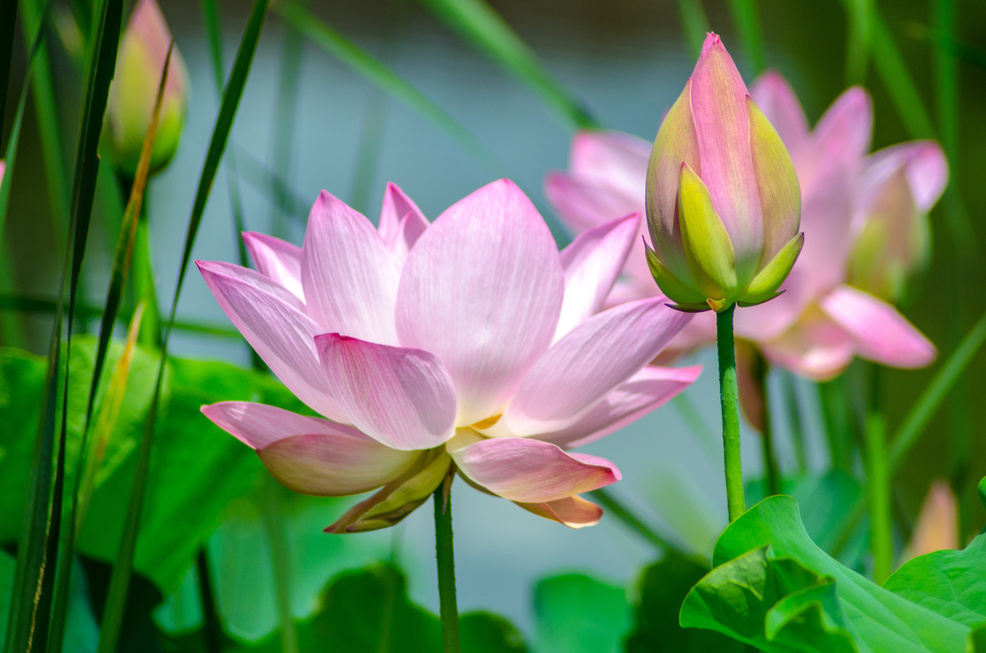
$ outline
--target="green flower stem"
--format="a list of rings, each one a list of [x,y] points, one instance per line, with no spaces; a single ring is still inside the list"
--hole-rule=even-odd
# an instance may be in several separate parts
[[[867,410],[865,436],[866,444],[866,474],[868,507],[870,518],[870,546],[874,561],[874,581],[881,586],[892,572],[893,552],[891,502],[891,481],[886,438],[886,423],[879,403],[880,369],[873,365],[870,380],[870,396]]]
[[[717,343],[722,416],[725,475],[729,521],[732,522],[745,512],[745,504],[742,475],[740,441],[738,392],[736,372],[733,327],[733,314],[736,308],[734,304],[724,311],[717,313]]]
[[[804,437],[804,431],[801,418],[800,405],[794,376],[785,370],[782,374],[782,386],[784,391],[791,433],[791,437],[799,473],[807,472],[807,460]]]
[[[154,276],[151,260],[148,229],[148,224],[145,201],[140,213],[133,252],[134,263],[133,270],[137,301],[145,301],[145,306],[139,338],[141,343],[160,347],[160,315],[155,287]]]
[[[848,473],[852,471],[852,438],[848,404],[841,377],[828,381],[822,382],[818,384],[819,397],[829,448],[832,467]]]
[[[451,482],[453,477],[449,475],[433,494],[436,541],[436,553],[443,646],[443,653],[459,653],[460,647],[458,615],[455,584],[452,522],[451,507]]]
[[[757,350],[754,354],[753,362],[754,368],[754,378],[759,390],[762,401],[762,418],[761,441],[767,496],[779,494],[781,490],[781,482],[779,468],[775,454],[773,432],[771,416],[771,404],[767,384],[767,379],[769,371],[769,364]]]

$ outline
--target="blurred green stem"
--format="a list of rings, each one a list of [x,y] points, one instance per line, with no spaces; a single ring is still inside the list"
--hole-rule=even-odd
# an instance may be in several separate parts
[[[791,434],[791,438],[799,473],[807,472],[807,461],[804,437],[804,430],[801,415],[795,377],[787,371],[783,371],[781,376],[782,384],[788,416],[788,423]]]
[[[893,558],[890,473],[886,439],[886,422],[880,406],[881,369],[877,366],[872,364],[869,382],[870,388],[866,419],[866,470],[868,506],[870,518],[870,546],[874,561],[874,581],[881,586],[891,574]]]
[[[204,628],[205,650],[209,653],[223,653],[223,632],[220,620],[219,613],[212,581],[211,567],[208,557],[207,551],[203,546],[197,553],[195,565],[199,596],[204,622]]]
[[[744,48],[753,67],[754,77],[765,71],[765,62],[762,45],[764,41],[761,29],[755,0],[729,0],[729,5]]]
[[[453,533],[452,527],[451,484],[454,477],[451,473],[436,490],[433,495],[436,544],[436,554],[443,646],[443,653],[459,653],[460,649],[459,629],[454,570]]]
[[[732,522],[745,512],[745,504],[741,461],[738,392],[736,372],[733,326],[733,314],[736,307],[735,302],[727,309],[717,314],[717,342],[723,435],[725,475],[729,521]]]
[[[263,498],[263,506],[262,510],[264,529],[268,540],[272,566],[277,607],[281,626],[281,649],[283,653],[298,653],[299,648],[291,610],[291,563],[289,546],[285,536],[282,487],[272,476],[267,475],[262,492]]]
[[[781,485],[780,474],[775,452],[771,413],[771,403],[767,383],[767,379],[769,372],[769,364],[759,351],[755,351],[753,358],[753,372],[762,400],[762,417],[761,438],[762,454],[764,465],[764,474],[766,482],[767,496],[775,495],[781,493]]]
[[[851,472],[851,454],[852,440],[849,421],[849,413],[841,376],[832,380],[818,383],[819,398],[830,454],[830,463],[833,468],[849,473]]]

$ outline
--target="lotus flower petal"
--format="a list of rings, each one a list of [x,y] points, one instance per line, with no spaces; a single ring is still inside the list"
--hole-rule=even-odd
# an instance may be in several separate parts
[[[750,88],[750,96],[776,131],[790,152],[795,153],[803,147],[809,135],[809,126],[800,102],[786,79],[776,71],[766,71],[755,80]]]
[[[480,421],[500,412],[526,372],[548,347],[557,327],[564,291],[564,278],[553,238],[537,211],[523,193],[509,181],[503,180],[487,185],[446,210],[422,236],[408,256],[398,294],[396,322],[401,344],[436,353],[452,376],[459,399],[459,425]]]
[[[242,237],[258,271],[283,287],[304,302],[304,294],[301,277],[301,248],[287,242],[271,236],[254,232],[243,232]]]
[[[384,196],[378,230],[385,243],[404,260],[407,254],[427,228],[429,224],[424,215],[412,200],[395,184],[389,182]]]
[[[453,436],[456,413],[456,394],[450,376],[434,354],[421,350],[380,345],[337,334],[325,334],[314,338],[330,388],[345,413],[360,430],[381,443],[399,450],[428,449],[439,445]]]
[[[601,519],[603,512],[601,508],[577,496],[573,496],[554,501],[541,503],[530,503],[514,502],[519,506],[535,514],[570,527],[576,529],[594,525]]]
[[[201,411],[216,424],[255,450],[273,476],[288,488],[301,493],[319,496],[341,496],[364,492],[384,485],[407,472],[420,454],[395,450],[379,443],[352,427],[324,419],[303,416],[278,408],[257,403],[233,401],[204,406]]]

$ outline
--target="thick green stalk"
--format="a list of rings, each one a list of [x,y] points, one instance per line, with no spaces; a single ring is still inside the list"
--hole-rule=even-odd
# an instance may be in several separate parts
[[[729,519],[731,523],[745,512],[745,504],[741,461],[738,394],[735,359],[733,327],[733,314],[736,308],[734,304],[724,311],[717,313],[717,348],[718,352],[725,472],[725,478]]]
[[[886,422],[879,403],[880,369],[873,365],[870,377],[870,394],[866,418],[866,477],[868,506],[870,518],[870,546],[874,561],[874,581],[881,586],[891,574],[893,557],[891,501],[891,480],[886,438]]]
[[[443,653],[459,653],[460,649],[459,629],[454,570],[453,537],[451,507],[451,486],[452,476],[448,476],[445,481],[435,491],[433,496],[436,540],[436,554],[443,646]]]

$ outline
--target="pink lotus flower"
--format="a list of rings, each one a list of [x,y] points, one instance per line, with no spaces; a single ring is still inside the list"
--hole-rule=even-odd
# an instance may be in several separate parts
[[[295,394],[322,417],[304,417],[277,408],[246,402],[225,402],[202,408],[210,419],[254,449],[270,472],[284,485],[299,492],[325,496],[349,495],[383,487],[325,530],[332,532],[368,530],[392,525],[425,501],[452,469],[480,490],[504,497],[532,512],[576,528],[597,522],[603,511],[577,495],[618,481],[620,472],[606,459],[564,451],[606,435],[664,403],[697,378],[699,368],[647,368],[647,364],[690,319],[667,308],[661,298],[644,299],[599,312],[635,240],[640,216],[622,217],[586,231],[560,254],[538,211],[518,188],[504,179],[480,189],[449,208],[432,225],[396,186],[388,186],[378,230],[364,217],[324,191],[313,206],[303,248],[261,234],[243,234],[259,271],[219,262],[198,262],[199,269],[225,312],[275,374]]]
[[[890,305],[867,292],[848,285],[851,250],[877,214],[888,220],[888,212],[873,211],[873,207],[893,197],[914,203],[921,218],[942,192],[948,172],[938,144],[924,141],[898,145],[867,156],[873,119],[869,97],[860,87],[847,90],[831,107],[811,131],[796,96],[780,75],[768,71],[751,86],[751,96],[780,135],[790,153],[800,181],[802,198],[801,228],[805,234],[805,246],[781,289],[786,292],[768,303],[738,310],[734,319],[737,336],[758,345],[771,362],[808,378],[825,379],[839,374],[856,354],[892,367],[913,368],[929,364],[935,358],[935,347]],[[549,173],[544,190],[562,219],[576,234],[617,215],[644,210],[644,183],[650,143],[619,132],[581,132],[574,137],[568,171]],[[607,304],[611,305],[659,294],[646,267],[643,248],[635,248]],[[677,351],[714,342],[714,317],[699,314],[669,346]],[[892,212],[895,220],[913,219],[914,213]],[[899,228],[914,232],[914,228],[898,221]],[[910,192],[911,200],[898,198],[901,192]],[[908,184],[899,184],[902,174]]]

